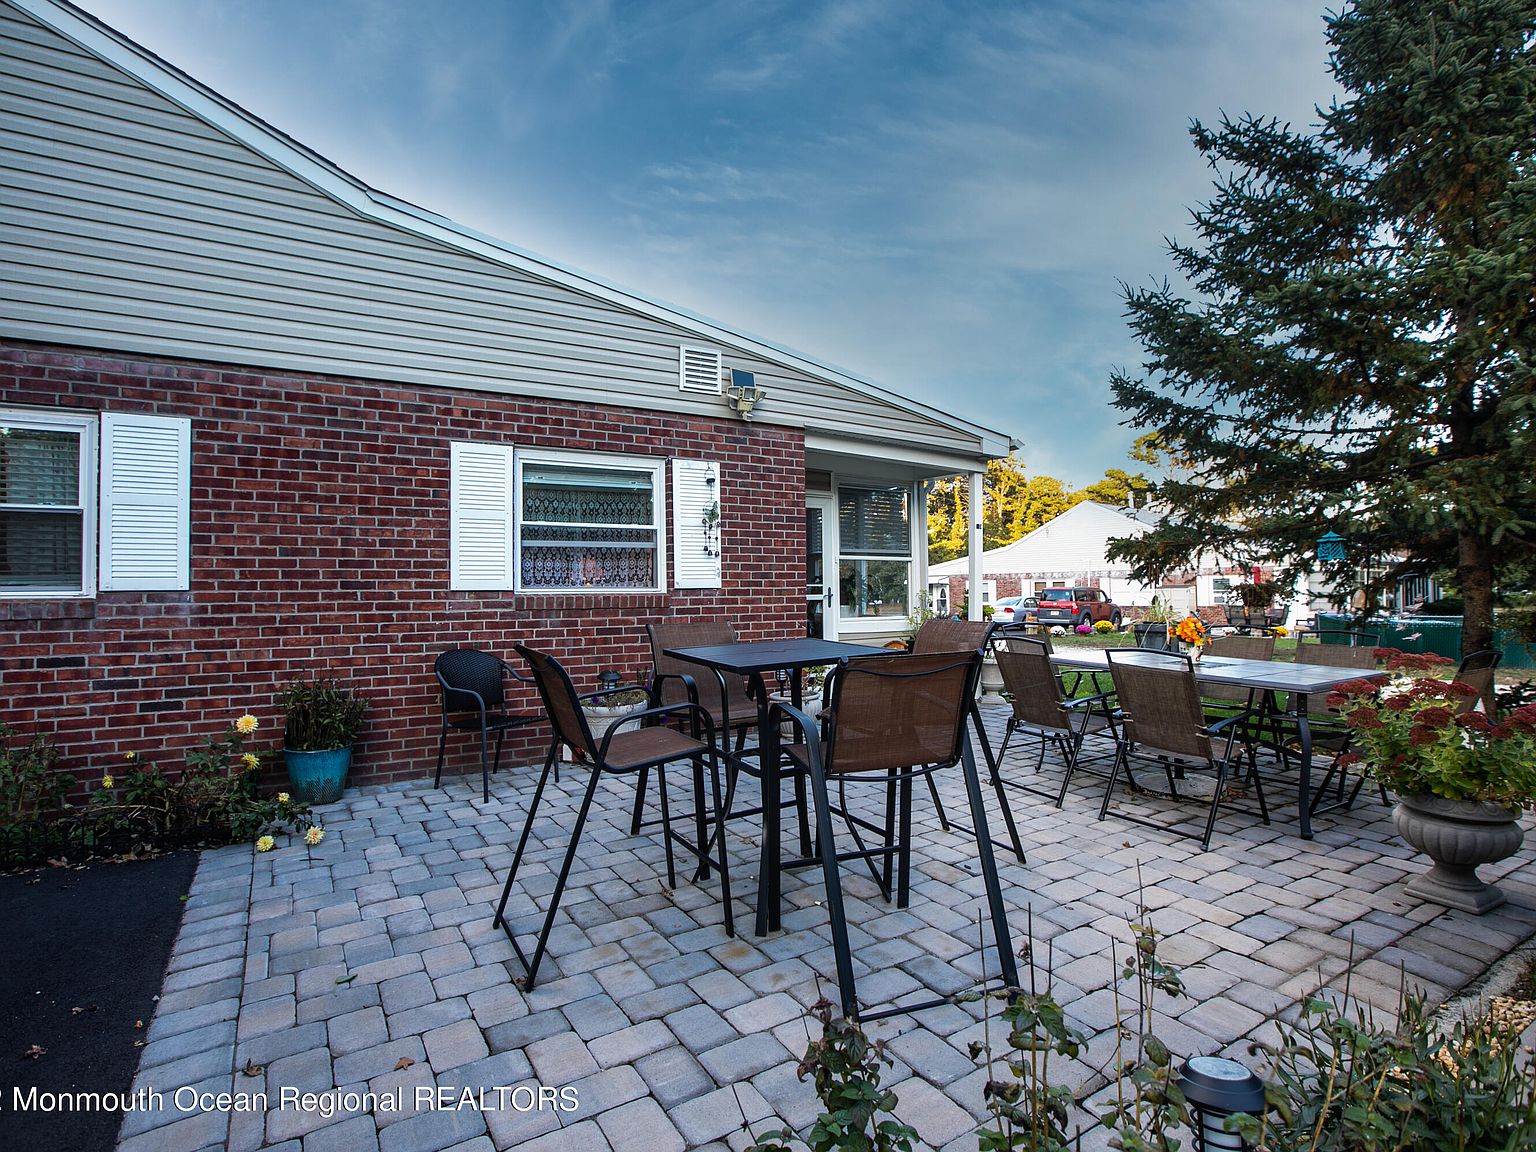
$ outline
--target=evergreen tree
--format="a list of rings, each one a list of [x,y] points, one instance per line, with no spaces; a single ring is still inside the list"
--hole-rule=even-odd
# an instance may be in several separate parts
[[[1536,500],[1532,477],[1536,286],[1536,0],[1357,0],[1326,20],[1332,73],[1344,92],[1310,134],[1254,116],[1191,128],[1195,145],[1217,172],[1213,201],[1192,215],[1197,242],[1170,246],[1194,292],[1184,299],[1167,286],[1126,293],[1131,326],[1148,354],[1145,379],[1114,376],[1115,402],[1181,470],[1158,488],[1178,522],[1115,548],[1146,579],[1186,566],[1201,548],[1284,566],[1287,576],[1321,567],[1342,584],[1370,556],[1403,555],[1408,568],[1452,570],[1466,607],[1465,650],[1491,645],[1493,594],[1501,574],[1528,569],[1536,549]],[[1351,553],[1343,564],[1321,565],[1313,542],[1329,529],[1345,537]]]

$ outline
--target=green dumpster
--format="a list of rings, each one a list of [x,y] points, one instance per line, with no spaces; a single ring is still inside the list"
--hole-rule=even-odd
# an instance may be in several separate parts
[[[1529,669],[1536,668],[1536,647],[1522,642],[1518,634],[1512,630],[1499,630],[1495,637],[1495,646],[1502,654],[1500,669]]]
[[[1354,617],[1342,614],[1318,613],[1318,627],[1324,631],[1361,631],[1377,634],[1381,646],[1394,648],[1407,653],[1434,653],[1459,661],[1461,652],[1462,617],[1427,617],[1409,616],[1371,619],[1362,625],[1356,623]],[[1348,643],[1343,637],[1323,635],[1320,639],[1325,643]]]
[[[1382,622],[1382,646],[1397,648],[1405,652],[1437,654],[1460,662],[1463,620],[1459,617],[1394,617]]]

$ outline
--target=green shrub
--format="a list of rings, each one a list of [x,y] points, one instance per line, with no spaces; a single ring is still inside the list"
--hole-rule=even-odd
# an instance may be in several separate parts
[[[322,751],[350,746],[355,742],[368,706],[366,701],[327,677],[310,681],[298,680],[291,683],[283,690],[281,701],[285,716],[284,747],[294,751]]]

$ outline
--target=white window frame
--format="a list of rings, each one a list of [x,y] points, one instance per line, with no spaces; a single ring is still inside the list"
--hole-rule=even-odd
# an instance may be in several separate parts
[[[835,476],[832,489],[832,513],[840,518],[842,490],[883,491],[905,488],[909,502],[908,524],[909,550],[906,556],[844,550],[839,522],[838,547],[834,579],[839,587],[837,629],[839,634],[883,634],[906,629],[917,597],[926,595],[915,587],[914,581],[918,579],[922,558],[918,552],[926,549],[926,537],[919,543],[918,520],[917,513],[922,497],[916,485],[852,475],[846,476]],[[841,567],[844,561],[872,561],[907,562],[907,606],[899,616],[865,616],[843,615],[841,599]]]
[[[663,593],[667,576],[666,527],[666,459],[600,453],[515,449],[514,454],[514,486],[512,510],[514,550],[512,574],[513,590],[519,593],[542,595],[597,595]],[[521,579],[523,482],[524,468],[530,465],[550,465],[584,467],[599,470],[621,468],[650,473],[653,490],[651,530],[655,533],[654,583],[648,587],[582,586],[524,586]]]
[[[41,599],[90,599],[97,594],[97,469],[98,421],[95,413],[87,414],[19,409],[0,409],[0,425],[46,431],[60,431],[78,434],[80,438],[77,485],[81,520],[81,579],[79,588],[0,588],[0,600]],[[6,506],[32,510],[74,510],[56,506],[23,506],[18,504]]]

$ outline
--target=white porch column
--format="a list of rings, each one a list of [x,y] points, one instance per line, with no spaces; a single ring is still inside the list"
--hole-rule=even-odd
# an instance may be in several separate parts
[[[969,509],[970,513],[969,538],[969,562],[967,600],[969,620],[979,620],[983,618],[982,606],[983,584],[982,579],[983,523],[983,502],[984,472],[971,472],[970,477]]]

